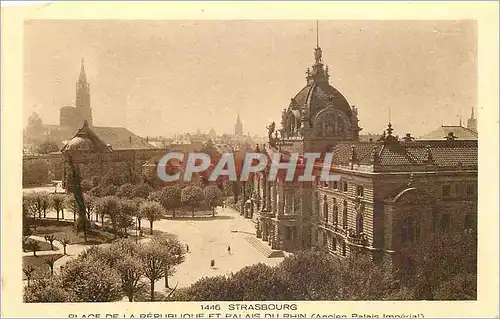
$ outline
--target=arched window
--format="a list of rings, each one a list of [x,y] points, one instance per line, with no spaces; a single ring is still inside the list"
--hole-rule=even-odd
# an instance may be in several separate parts
[[[328,205],[327,196],[325,195],[323,199],[323,216],[326,224],[327,222],[328,224]]]
[[[347,228],[348,224],[348,215],[347,202],[348,201],[344,200],[343,205],[343,228]]]
[[[363,214],[360,212],[358,212],[356,216],[356,233],[359,234],[363,232]]]
[[[333,202],[333,224],[338,224],[338,208],[336,199],[334,197]]]

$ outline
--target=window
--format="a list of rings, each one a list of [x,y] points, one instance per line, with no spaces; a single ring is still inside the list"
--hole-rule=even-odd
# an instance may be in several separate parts
[[[333,198],[333,224],[338,224],[338,209],[337,202],[335,198]]]
[[[364,187],[360,185],[358,185],[356,189],[356,193],[358,197],[363,197],[364,195]]]
[[[324,196],[323,201],[323,216],[326,224],[327,222],[328,224],[328,205],[327,196]]]
[[[442,195],[443,197],[447,197],[451,196],[451,186],[449,185],[443,185],[442,188]]]
[[[464,184],[460,183],[461,184],[456,184],[455,188],[456,192],[456,195],[459,196],[464,196],[465,194],[465,189]]]
[[[348,186],[347,182],[343,182],[343,192],[348,192]]]
[[[450,215],[448,214],[444,214],[441,216],[440,225],[441,231],[447,231],[449,229],[450,223]]]
[[[465,217],[464,224],[464,229],[468,230],[469,229],[475,230],[476,226],[475,216],[471,214],[467,214]]]
[[[333,183],[333,189],[338,190],[338,183],[339,182],[335,181]]]
[[[337,247],[337,240],[335,236],[333,237],[332,238],[332,250],[335,251],[336,251]]]
[[[286,230],[286,240],[291,240],[292,238],[292,229],[291,227],[287,227]]]
[[[363,232],[363,215],[362,213],[358,213],[356,217],[356,233],[359,234]]]
[[[467,195],[475,195],[477,190],[477,187],[476,183],[468,183],[467,186]]]
[[[346,256],[346,244],[344,241],[342,244],[342,255],[345,256]]]
[[[348,215],[347,202],[348,201],[344,200],[343,205],[343,228],[347,228],[348,222]]]

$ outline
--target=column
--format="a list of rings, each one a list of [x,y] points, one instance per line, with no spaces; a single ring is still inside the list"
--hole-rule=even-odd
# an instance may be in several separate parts
[[[292,195],[290,191],[286,191],[285,194],[285,214],[293,214],[292,205]]]
[[[276,182],[273,182],[271,188],[271,196],[272,212],[276,214],[277,212],[277,189]]]
[[[266,200],[266,211],[270,212],[271,210],[272,212],[272,195],[271,191],[272,187],[272,182],[269,182],[268,180],[266,187],[266,195],[267,193]]]
[[[256,230],[256,237],[258,238],[262,238],[262,223],[260,218],[257,219]]]
[[[263,211],[263,213],[266,209],[267,195],[267,187],[268,181],[267,183],[265,174],[263,174],[262,185],[262,194],[261,207],[261,211]]]
[[[281,216],[283,216],[285,207],[285,203],[284,192],[283,188],[281,188],[278,193],[278,214],[277,212],[278,217]]]

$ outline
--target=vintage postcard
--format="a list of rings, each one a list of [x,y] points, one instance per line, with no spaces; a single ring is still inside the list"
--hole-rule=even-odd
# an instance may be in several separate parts
[[[2,7],[2,317],[99,318],[498,318],[498,31],[497,3],[178,3],[66,3]]]

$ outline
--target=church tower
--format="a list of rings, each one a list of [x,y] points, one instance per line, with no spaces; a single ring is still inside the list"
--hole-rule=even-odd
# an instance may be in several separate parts
[[[235,135],[240,136],[244,135],[243,134],[243,129],[239,114],[238,113],[237,120],[235,126]]]
[[[89,126],[93,126],[92,115],[92,110],[90,106],[90,86],[88,82],[86,77],[83,58],[82,57],[81,64],[81,68],[79,78],[76,84],[76,97],[75,104],[80,123],[79,126],[83,125],[84,121],[88,121],[87,122]]]
[[[468,119],[467,126],[467,128],[477,133],[477,120],[474,116],[474,108],[472,108],[471,115],[470,119]]]

